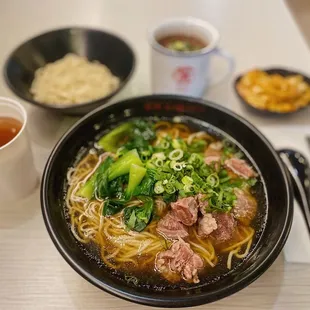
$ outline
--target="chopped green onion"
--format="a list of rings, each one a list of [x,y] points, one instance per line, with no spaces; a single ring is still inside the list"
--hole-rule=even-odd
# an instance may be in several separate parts
[[[176,180],[174,184],[177,190],[179,190],[183,189],[183,184],[177,181]]]
[[[184,154],[184,152],[180,149],[176,149],[172,151],[171,151],[168,156],[170,160],[174,160],[176,161],[182,158]]]
[[[154,191],[156,194],[160,194],[164,192],[165,190],[163,186],[163,185],[162,181],[158,181],[155,183],[154,190]]]
[[[164,165],[164,161],[160,158],[157,158],[154,163],[157,167],[162,167]]]
[[[220,179],[220,181],[221,185],[223,183],[225,183],[231,179],[231,177],[229,176],[226,177]]]
[[[217,196],[218,196],[218,193],[212,189],[208,188],[210,189],[207,189],[207,193],[210,194]]]
[[[162,148],[164,149],[168,149],[170,147],[170,143],[167,141],[163,141],[161,145]]]
[[[181,171],[182,169],[182,165],[180,163],[176,163],[173,168],[173,169],[177,171]]]
[[[169,183],[165,186],[165,190],[168,194],[172,194],[175,193],[176,189],[174,185],[170,183]]]
[[[248,179],[247,182],[249,185],[250,186],[252,187],[253,186],[257,183],[257,180],[254,178],[250,178],[252,179]]]
[[[223,195],[224,193],[222,189],[219,193],[217,200],[217,206],[221,206],[223,199]]]
[[[180,171],[184,168],[183,167],[182,163],[177,162],[175,161],[171,161],[170,164],[170,168],[171,168],[176,171]]]
[[[206,180],[207,184],[212,187],[217,187],[219,185],[220,181],[218,175],[215,173],[213,173],[209,175]]]
[[[189,184],[186,185],[185,184],[183,188],[185,193],[192,192],[194,191],[194,189],[193,185]]]
[[[155,149],[161,150],[162,149],[168,149],[170,147],[170,143],[171,139],[167,137],[162,137],[161,139],[157,140],[155,145]]]
[[[164,160],[166,159],[166,158],[165,154],[162,152],[158,152],[160,153],[155,153],[152,155],[152,159],[158,158]]]
[[[181,144],[180,143],[177,139],[173,139],[172,142],[172,147],[175,149],[180,149],[181,148]]]
[[[218,173],[218,174],[220,178],[223,178],[228,176],[228,174],[227,170],[223,169]]]
[[[192,178],[188,176],[184,176],[182,179],[182,183],[185,185],[189,185],[193,183],[193,179]]]
[[[240,158],[239,159],[243,158],[244,154],[240,151],[236,152],[233,156],[236,158]]]
[[[186,169],[191,171],[195,169],[194,168],[192,165],[188,164],[186,165]]]
[[[192,153],[189,158],[188,161],[188,163],[192,165],[195,168],[197,168],[201,166],[204,162],[203,157],[200,155],[196,153]]]
[[[142,161],[147,161],[151,154],[151,151],[149,150],[145,150],[140,153],[140,157]]]

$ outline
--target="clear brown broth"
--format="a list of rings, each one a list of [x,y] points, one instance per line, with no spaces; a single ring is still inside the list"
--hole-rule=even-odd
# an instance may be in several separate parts
[[[170,35],[159,39],[158,42],[159,44],[168,49],[183,52],[188,52],[200,50],[208,45],[209,44],[193,36],[179,35]],[[178,45],[182,48],[178,49],[177,50],[177,45]],[[184,48],[181,47],[183,46]]]

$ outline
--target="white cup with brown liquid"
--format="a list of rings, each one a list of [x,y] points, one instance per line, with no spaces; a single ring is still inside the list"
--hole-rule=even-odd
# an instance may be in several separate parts
[[[34,165],[33,157],[26,128],[27,126],[27,114],[23,106],[18,102],[8,98],[0,97],[0,202],[16,200],[23,198],[32,192],[38,183],[38,175]]]
[[[233,71],[234,65],[234,60],[228,53],[218,47],[220,35],[216,28],[205,21],[190,17],[167,20],[152,30],[149,38],[152,49],[151,54],[151,81],[153,93],[162,93],[177,94],[198,97],[202,96],[205,90],[210,86],[218,83],[224,79],[227,75]],[[213,56],[220,56],[227,64],[227,69],[225,73],[220,76],[210,71],[210,63]]]

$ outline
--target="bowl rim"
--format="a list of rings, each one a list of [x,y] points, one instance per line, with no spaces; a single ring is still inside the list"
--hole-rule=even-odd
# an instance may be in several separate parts
[[[286,116],[294,114],[299,112],[309,107],[310,105],[310,100],[307,105],[298,109],[294,111],[288,112],[280,112],[272,111],[265,109],[260,109],[253,106],[246,100],[240,94],[237,89],[237,85],[238,83],[245,74],[254,69],[249,69],[251,70],[247,70],[242,73],[238,74],[236,78],[234,79],[233,84],[234,91],[238,98],[240,102],[250,110],[259,114],[262,116]],[[310,77],[306,74],[305,73],[300,71],[296,71],[295,69],[286,67],[266,67],[268,68],[256,67],[258,68],[253,68],[255,69],[263,71],[267,73],[272,73],[275,71],[282,71],[288,73],[292,75],[301,75],[306,81],[310,81]],[[281,75],[283,74],[278,73]]]
[[[134,50],[128,42],[122,37],[112,32],[96,28],[88,27],[73,26],[71,27],[57,28],[46,31],[33,36],[25,40],[13,49],[5,61],[3,68],[3,73],[4,79],[7,85],[11,91],[21,99],[25,101],[40,107],[57,111],[64,112],[68,110],[77,108],[81,109],[89,105],[96,104],[105,101],[107,101],[121,91],[131,78],[135,70],[136,64],[136,56]],[[12,84],[8,76],[8,66],[14,53],[24,45],[33,40],[53,33],[65,31],[89,31],[93,33],[99,33],[108,35],[117,39],[121,41],[125,44],[132,55],[132,61],[131,68],[129,73],[125,79],[121,81],[119,87],[107,96],[94,100],[79,104],[73,104],[61,106],[59,105],[46,104],[35,100],[26,98],[21,91]]]
[[[69,129],[61,138],[54,147],[47,161],[43,174],[40,192],[41,208],[44,221],[49,234],[54,244],[62,256],[73,269],[85,279],[97,287],[113,295],[132,302],[157,307],[187,307],[200,305],[218,300],[233,294],[252,283],[266,271],[276,259],[280,253],[288,237],[291,228],[293,215],[293,197],[287,172],[279,156],[271,144],[263,134],[254,126],[248,121],[241,116],[228,109],[206,100],[191,97],[160,94],[162,95],[149,95],[129,98],[118,102],[110,103],[106,106],[99,107],[82,118]],[[212,292],[202,293],[194,298],[187,296],[178,297],[176,298],[162,295],[151,297],[150,295],[139,293],[132,294],[119,288],[117,284],[110,285],[101,280],[99,280],[90,273],[84,270],[71,256],[70,252],[65,250],[63,245],[58,239],[49,217],[47,189],[52,168],[55,158],[63,146],[78,129],[82,125],[88,122],[88,119],[95,114],[107,109],[112,108],[116,105],[134,101],[138,101],[155,100],[178,100],[206,105],[219,110],[233,117],[251,129],[266,145],[278,163],[278,167],[282,175],[286,190],[286,198],[287,202],[285,219],[281,233],[273,248],[258,267],[248,272],[246,276],[229,285]]]

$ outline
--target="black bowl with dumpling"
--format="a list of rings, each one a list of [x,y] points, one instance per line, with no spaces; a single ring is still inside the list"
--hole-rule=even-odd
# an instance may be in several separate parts
[[[187,97],[168,95],[154,95],[130,99],[97,109],[83,118],[70,129],[56,145],[46,164],[41,187],[41,201],[43,216],[47,229],[57,249],[74,270],[91,283],[116,296],[135,302],[152,306],[167,307],[193,306],[212,302],[233,294],[247,286],[265,272],[276,259],[284,245],[290,230],[293,214],[292,195],[285,169],[279,157],[269,142],[255,127],[239,116],[228,110],[210,102]]]
[[[100,30],[77,27],[54,30],[44,33],[32,38],[18,46],[9,56],[4,67],[4,76],[8,86],[18,97],[34,105],[60,113],[70,115],[83,115],[106,103],[113,97],[120,92],[130,79],[135,67],[135,56],[131,47],[121,38],[111,33]],[[54,63],[64,58],[68,54],[72,54],[86,58],[90,62],[98,61],[98,63],[106,66],[117,81],[116,86],[112,85],[107,91],[101,92],[100,85],[100,81],[95,81],[98,85],[98,96],[94,99],[89,99],[91,95],[85,96],[81,98],[81,103],[60,102],[64,95],[71,97],[67,91],[71,86],[70,79],[63,82],[69,85],[65,86],[60,83],[61,89],[57,86],[51,86],[57,88],[57,96],[49,99],[41,95],[39,100],[34,98],[34,94],[31,90],[35,76],[35,72],[40,68],[44,68],[48,64]],[[76,81],[73,91],[75,93],[81,91],[87,82],[87,73],[82,73],[81,80]],[[47,84],[53,79],[56,81],[61,80],[66,72],[66,68],[60,68],[57,73],[46,77]],[[104,76],[100,75],[98,79],[102,78],[102,90],[105,85],[106,81],[110,76]],[[54,90],[50,88],[45,92],[49,94]],[[72,76],[77,76],[79,72],[74,71]],[[78,94],[75,101],[79,100]],[[65,94],[60,94],[63,90]],[[92,85],[86,85],[88,88]]]

